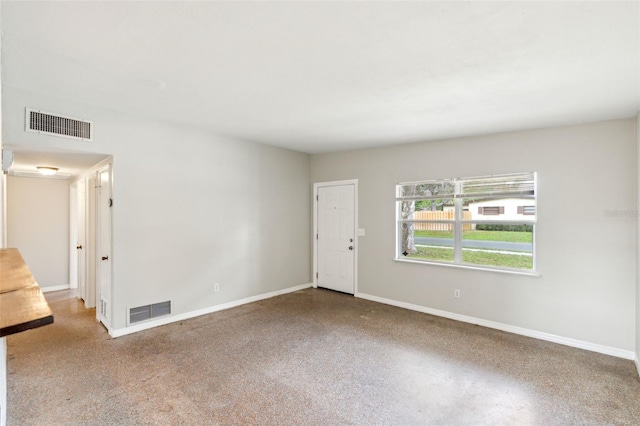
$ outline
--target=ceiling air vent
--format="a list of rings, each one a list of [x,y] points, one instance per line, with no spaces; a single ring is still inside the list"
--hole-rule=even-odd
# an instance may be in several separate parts
[[[41,133],[75,139],[89,141],[93,141],[93,123],[89,121],[72,118],[36,110],[26,108],[26,131]]]
[[[159,317],[166,316],[171,314],[171,301],[166,301],[158,303],[147,305],[129,309],[128,325],[138,323]]]

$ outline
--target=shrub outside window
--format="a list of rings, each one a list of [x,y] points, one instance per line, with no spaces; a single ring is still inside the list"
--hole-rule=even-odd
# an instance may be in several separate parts
[[[490,269],[535,272],[535,252],[534,248],[536,216],[536,174],[532,172],[523,173],[465,178],[457,178],[401,183],[396,186],[397,222],[397,238],[396,259],[422,262],[472,266]]]

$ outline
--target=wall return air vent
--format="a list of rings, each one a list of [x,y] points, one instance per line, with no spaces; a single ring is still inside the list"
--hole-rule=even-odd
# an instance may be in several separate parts
[[[93,122],[69,117],[65,117],[57,114],[49,113],[28,108],[26,108],[26,131],[41,133],[63,137],[88,141],[93,141]]]
[[[162,302],[148,305],[133,308],[129,308],[128,325],[132,325],[138,323],[150,320],[156,318],[166,316],[171,314],[171,301]]]

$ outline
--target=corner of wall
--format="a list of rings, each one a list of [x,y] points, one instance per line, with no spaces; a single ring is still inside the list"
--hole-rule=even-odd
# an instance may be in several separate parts
[[[7,387],[6,382],[7,366],[6,341],[5,337],[1,337],[0,340],[0,426],[6,425],[7,395]],[[4,248],[6,244],[5,221],[6,214],[5,207],[5,173],[0,170],[0,248]],[[2,94],[1,74],[2,76],[1,64],[0,67],[0,153],[2,149],[2,111],[1,104]],[[1,41],[0,43],[0,51],[1,49]]]
[[[638,213],[636,225],[636,310],[636,322],[635,327],[636,331],[635,336],[635,362],[638,373],[640,376],[640,215]],[[636,117],[636,182],[637,186],[636,191],[636,207],[638,212],[640,212],[640,110]]]

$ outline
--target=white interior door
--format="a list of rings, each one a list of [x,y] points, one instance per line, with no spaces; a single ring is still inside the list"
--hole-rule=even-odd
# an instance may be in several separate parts
[[[97,202],[98,222],[98,238],[97,263],[98,267],[97,282],[97,288],[99,292],[98,319],[109,329],[111,325],[111,292],[112,270],[111,266],[112,262],[111,255],[111,207],[112,203],[111,192],[111,171],[109,166],[98,172],[98,180],[99,182]]]
[[[70,195],[69,199],[70,203],[69,209],[70,223],[69,234],[70,232],[69,259],[69,277],[70,289],[78,289],[78,255],[76,247],[78,236],[78,219],[77,214],[78,210],[77,205],[77,182],[70,185]],[[76,297],[81,298],[79,292]]]
[[[78,297],[86,302],[87,298],[86,277],[86,216],[87,212],[86,201],[86,184],[84,180],[80,180],[76,185],[76,206],[77,210],[76,217],[76,243],[75,247],[77,259],[77,277]]]
[[[317,186],[317,286],[346,293],[354,294],[355,284],[355,185],[351,184],[346,185],[324,186]]]
[[[98,184],[95,174],[86,179],[86,194],[85,198],[86,208],[85,216],[86,220],[85,233],[85,244],[83,249],[85,252],[85,294],[86,294],[85,303],[85,308],[93,308],[97,306],[97,293],[96,286],[97,282],[96,278],[97,272],[97,251],[96,247],[97,237],[97,188]],[[95,318],[99,318],[98,309]]]

